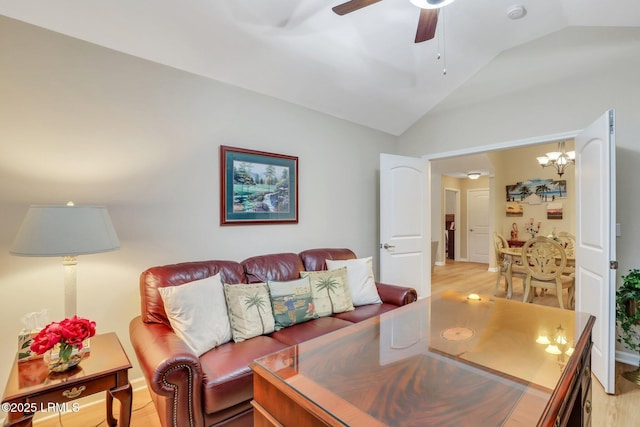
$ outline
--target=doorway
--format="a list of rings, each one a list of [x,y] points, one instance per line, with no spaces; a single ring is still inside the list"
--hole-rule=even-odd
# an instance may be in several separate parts
[[[457,255],[456,250],[459,250],[459,243],[455,242],[460,239],[456,232],[456,226],[459,220],[460,202],[460,191],[457,189],[449,188],[445,188],[444,207],[444,212],[445,218],[443,238],[443,265],[445,264],[447,259],[452,260],[459,259],[459,251]]]
[[[615,245],[611,238],[615,233],[615,140],[614,110],[609,110],[585,129],[581,131],[505,143],[500,147],[469,148],[462,153],[441,153],[424,157],[429,163],[456,155],[461,156],[466,153],[489,152],[511,148],[533,146],[545,143],[569,140],[575,141],[576,162],[574,171],[570,174],[575,178],[576,195],[572,203],[578,215],[575,222],[577,242],[576,255],[576,312],[592,313],[596,319],[593,337],[592,364],[592,372],[602,384],[607,393],[614,393],[615,327],[615,269],[611,267],[615,258]],[[431,194],[431,202],[438,201],[440,196]],[[546,218],[551,219],[547,209]],[[497,189],[494,181],[493,190]],[[530,222],[535,223],[532,216]]]

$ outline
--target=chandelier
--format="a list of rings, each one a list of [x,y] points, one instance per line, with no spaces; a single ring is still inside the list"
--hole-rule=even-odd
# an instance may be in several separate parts
[[[558,151],[549,152],[544,156],[537,157],[537,160],[542,167],[552,166],[554,167],[561,178],[564,173],[565,169],[569,164],[575,164],[575,151],[565,152],[565,143],[566,142],[562,141],[558,143]]]

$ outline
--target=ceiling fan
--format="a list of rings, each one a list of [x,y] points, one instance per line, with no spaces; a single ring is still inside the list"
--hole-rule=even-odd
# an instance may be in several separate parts
[[[414,43],[418,43],[429,40],[434,39],[438,19],[439,9],[453,2],[455,0],[410,0],[412,4],[420,8],[420,13],[416,35]],[[331,8],[337,15],[344,15],[376,3],[383,0],[351,0],[347,2]]]

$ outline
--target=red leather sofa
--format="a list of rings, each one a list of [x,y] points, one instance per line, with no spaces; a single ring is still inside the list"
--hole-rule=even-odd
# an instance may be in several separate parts
[[[253,395],[253,375],[248,365],[255,359],[287,347],[344,327],[415,301],[418,293],[411,288],[375,283],[383,304],[357,306],[355,310],[316,319],[289,327],[268,335],[259,336],[237,343],[231,341],[209,351],[198,358],[173,331],[166,316],[158,288],[179,285],[220,273],[224,283],[256,283],[271,280],[284,281],[298,279],[301,271],[326,270],[326,259],[344,260],[357,258],[350,249],[311,249],[298,254],[285,253],[256,256],[240,262],[215,260],[151,267],[140,275],[141,314],[130,322],[130,338],[153,401],[163,426],[253,426],[253,414],[251,403]]]

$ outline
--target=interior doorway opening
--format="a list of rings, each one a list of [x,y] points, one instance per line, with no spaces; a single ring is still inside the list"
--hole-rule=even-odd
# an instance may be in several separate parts
[[[443,260],[442,265],[446,264],[446,260],[455,260],[459,258],[459,255],[456,255],[456,249],[459,249],[459,244],[456,244],[456,237],[459,241],[459,236],[456,236],[456,229],[457,219],[461,216],[459,215],[460,205],[460,189],[445,188],[444,207],[444,214],[445,218],[443,236],[444,259]]]

